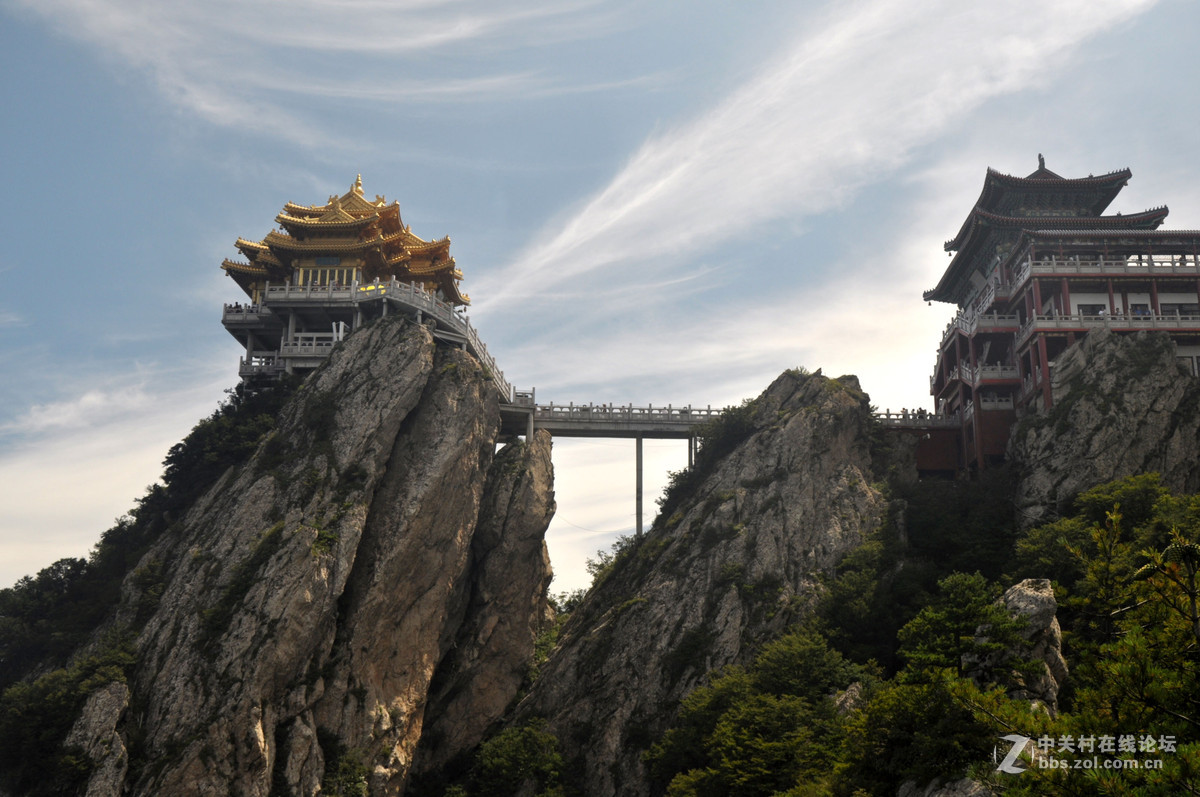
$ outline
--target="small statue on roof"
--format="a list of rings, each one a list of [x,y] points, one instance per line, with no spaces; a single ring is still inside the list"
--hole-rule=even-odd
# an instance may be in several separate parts
[[[1045,160],[1043,155],[1040,152],[1038,155],[1039,170],[1045,170]]]

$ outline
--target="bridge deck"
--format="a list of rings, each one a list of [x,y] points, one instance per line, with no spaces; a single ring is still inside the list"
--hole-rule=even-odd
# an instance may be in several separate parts
[[[516,434],[527,433],[531,414],[534,428],[547,429],[554,436],[562,437],[688,439],[694,436],[694,428],[713,419],[720,414],[721,410],[710,407],[638,407],[631,405],[618,406],[607,404],[566,405],[538,404],[522,401],[522,394],[518,393],[515,403],[500,406],[505,431]]]

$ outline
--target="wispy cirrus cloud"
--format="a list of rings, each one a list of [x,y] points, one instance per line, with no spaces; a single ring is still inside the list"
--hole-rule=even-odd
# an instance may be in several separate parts
[[[620,282],[619,275],[671,268],[673,256],[694,254],[718,243],[746,236],[766,221],[822,213],[846,201],[865,184],[903,164],[915,148],[930,141],[989,99],[1037,86],[1090,38],[1152,7],[1156,0],[1068,0],[1052,3],[1030,0],[997,4],[964,4],[950,0],[904,3],[874,0],[834,7],[821,25],[802,30],[789,51],[694,121],[646,141],[607,186],[553,226],[504,268],[479,283],[480,309],[489,312],[527,300],[533,285],[540,291],[559,282],[575,280],[603,268],[606,283]]]
[[[639,78],[570,84],[538,67],[497,69],[493,62],[463,58],[463,53],[514,53],[611,31],[627,24],[616,8],[590,0],[560,3],[535,0],[500,5],[467,0],[327,3],[303,0],[283,5],[263,0],[215,0],[201,4],[149,2],[142,0],[11,0],[9,5],[50,23],[59,31],[90,46],[116,65],[143,73],[170,103],[212,124],[273,136],[301,144],[319,143],[327,131],[321,121],[308,117],[303,103],[287,101],[297,95],[379,102],[500,101],[575,92],[591,92],[635,84]]]

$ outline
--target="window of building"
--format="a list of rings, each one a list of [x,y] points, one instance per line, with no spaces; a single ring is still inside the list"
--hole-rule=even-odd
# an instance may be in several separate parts
[[[1078,306],[1079,314],[1085,316],[1097,316],[1107,314],[1107,306],[1103,304],[1080,304]]]
[[[306,267],[298,269],[296,277],[297,285],[305,287],[325,287],[331,284],[342,287],[349,286],[353,280],[358,279],[358,270],[353,268],[312,268]]]
[[[1185,317],[1192,316],[1200,316],[1200,304],[1196,303],[1162,303],[1160,306],[1161,313],[1166,316],[1181,316]]]

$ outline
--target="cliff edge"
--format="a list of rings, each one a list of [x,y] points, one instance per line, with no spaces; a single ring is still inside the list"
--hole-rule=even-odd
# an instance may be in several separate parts
[[[130,625],[148,600],[157,602],[136,639],[136,664],[127,686],[115,684],[93,696],[72,732],[71,740],[89,753],[94,768],[88,794],[313,794],[332,777],[382,795],[402,793],[422,734],[437,733],[441,755],[472,748],[517,694],[543,617],[550,570],[543,537],[554,510],[548,434],[496,451],[499,415],[494,392],[480,365],[463,351],[436,346],[427,328],[398,319],[384,319],[351,335],[284,408],[275,429],[246,465],[227,471],[144,557],[141,569],[161,573],[161,589],[148,596],[143,580],[127,578],[114,626]]]
[[[1066,512],[1077,493],[1112,480],[1136,474],[1160,473],[1163,485],[1176,492],[1200,492],[1200,382],[1176,363],[1174,344],[1165,332],[1143,332],[1125,336],[1104,329],[1093,332],[1062,354],[1054,364],[1052,375],[1053,406],[1049,411],[1024,417],[1013,429],[1007,453],[1018,475],[1015,505],[1022,525],[1030,528]]]
[[[560,742],[576,787],[587,795],[644,795],[649,788],[641,753],[670,725],[681,699],[718,667],[745,660],[761,644],[804,614],[816,592],[814,581],[883,521],[887,501],[871,484],[871,420],[868,400],[853,376],[830,380],[818,373],[785,372],[756,400],[723,415],[721,428],[707,439],[694,468],[666,495],[658,522],[642,539],[630,539],[565,625],[560,642],[516,714],[516,723],[541,716]]]

